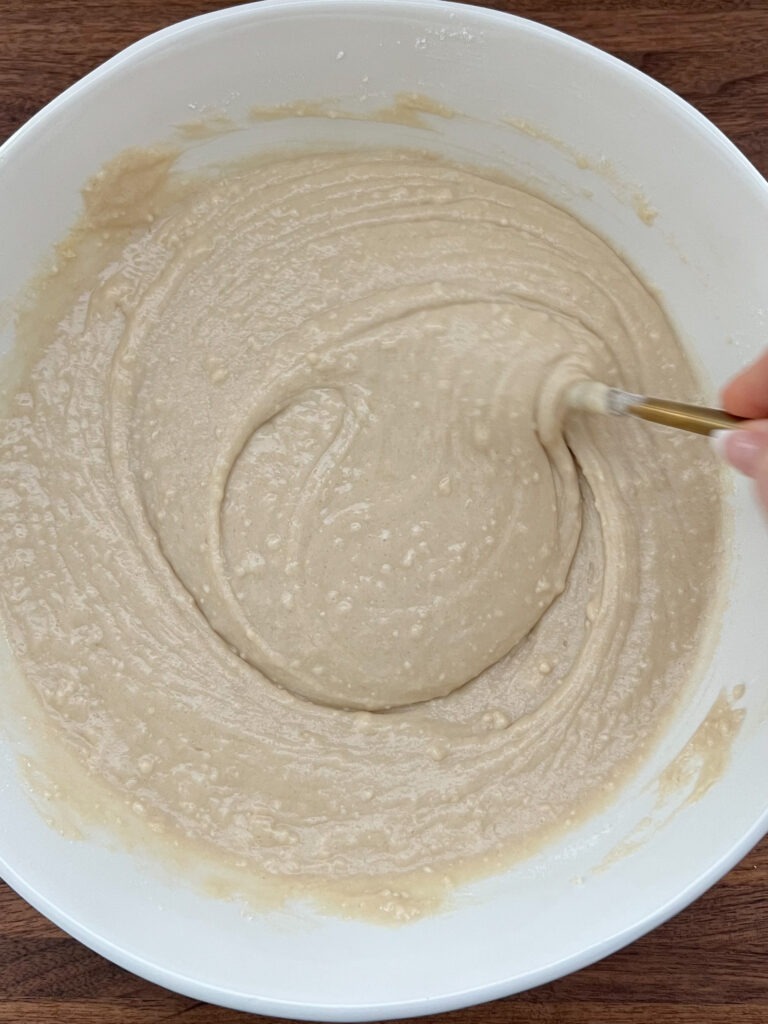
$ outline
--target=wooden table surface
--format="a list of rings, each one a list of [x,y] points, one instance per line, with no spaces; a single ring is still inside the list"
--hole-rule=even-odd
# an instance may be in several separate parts
[[[529,993],[425,1021],[480,1024],[768,1024],[768,838],[715,888],[663,927],[597,965]],[[724,130],[764,174],[768,173],[768,0],[523,0],[501,1],[486,5],[509,10],[571,33],[617,55],[679,92]],[[247,1019],[245,1015],[195,1002],[135,978],[80,945],[30,908],[0,880],[0,1023],[60,1021],[64,1024],[156,1024],[178,1018],[189,1024],[221,1024]],[[209,0],[0,0],[0,141],[66,87],[132,41],[178,20],[230,5]]]

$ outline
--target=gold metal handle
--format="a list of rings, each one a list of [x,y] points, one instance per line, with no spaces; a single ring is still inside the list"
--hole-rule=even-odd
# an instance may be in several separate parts
[[[737,429],[746,421],[742,418],[731,415],[721,410],[708,408],[662,399],[638,396],[634,401],[627,401],[625,408],[628,413],[644,420],[685,430],[706,436],[717,430]]]

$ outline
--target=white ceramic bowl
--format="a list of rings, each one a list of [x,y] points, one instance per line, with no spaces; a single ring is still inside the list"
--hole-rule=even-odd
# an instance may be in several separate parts
[[[125,147],[167,140],[176,125],[217,110],[242,123],[242,130],[195,144],[187,157],[195,164],[255,149],[323,141],[415,143],[502,169],[573,211],[609,239],[660,292],[668,310],[711,382],[721,381],[761,347],[767,335],[764,305],[768,291],[768,185],[712,125],[672,94],[639,73],[586,45],[535,24],[481,9],[422,0],[398,3],[385,0],[267,0],[188,21],[159,33],[121,53],[48,106],[0,149],[0,299],[14,296],[79,210],[79,187],[104,161]],[[768,660],[764,641],[768,614],[768,535],[743,483],[734,492],[734,572],[719,646],[704,680],[671,727],[653,761],[617,803],[559,844],[504,875],[466,888],[446,914],[395,929],[325,918],[302,908],[247,917],[237,905],[212,899],[144,860],[103,842],[68,840],[47,827],[28,798],[11,739],[1,740],[0,872],[33,905],[92,948],[140,975],[193,997],[266,1014],[326,1020],[365,1020],[441,1011],[519,991],[586,965],[631,941],[692,901],[737,861],[768,828]],[[630,854],[609,856],[653,810],[656,776],[695,731],[720,689],[746,683],[746,716],[724,775],[699,799],[648,830]],[[387,105],[401,92],[421,93],[461,114],[451,119],[427,116],[424,128],[338,119],[246,120],[249,108],[328,98],[339,109],[365,114]]]

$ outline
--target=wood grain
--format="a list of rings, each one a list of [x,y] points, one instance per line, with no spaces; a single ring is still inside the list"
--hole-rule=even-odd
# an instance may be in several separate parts
[[[716,887],[663,927],[593,967],[516,997],[423,1021],[457,1024],[768,1024],[768,838]],[[609,51],[661,81],[690,101],[727,133],[763,173],[768,172],[768,2],[764,0],[672,0],[634,3],[630,0],[490,0],[486,5],[544,22]],[[183,1018],[184,1024],[222,1024],[247,1019],[242,1014],[202,1004],[142,981],[97,956],[43,918],[0,881],[0,1024],[64,1022],[71,1024],[151,1024]],[[177,20],[232,5],[204,0],[0,0],[0,142],[67,86],[130,43]]]

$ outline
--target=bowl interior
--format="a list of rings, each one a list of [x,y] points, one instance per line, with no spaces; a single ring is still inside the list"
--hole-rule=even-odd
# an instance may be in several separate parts
[[[7,244],[0,251],[0,325],[4,348],[13,346],[12,301],[77,215],[82,185],[105,161],[127,147],[177,141],[188,166],[207,166],[245,153],[315,146],[411,144],[503,171],[576,214],[625,254],[661,299],[712,388],[759,351],[766,335],[765,282],[768,277],[768,185],[711,125],[659,85],[583,44],[529,22],[476,8],[433,2],[354,0],[268,0],[192,20],[135,45],[60,97],[0,150],[0,219]],[[211,897],[158,866],[99,837],[75,841],[48,828],[30,798],[18,761],[19,736],[0,738],[5,814],[0,822],[0,871],[30,902],[90,946],[144,976],[195,997],[264,1013],[300,1018],[360,1020],[434,1012],[514,992],[587,964],[637,936],[696,896],[742,855],[768,827],[764,771],[768,691],[763,626],[768,617],[768,535],[744,483],[732,490],[734,566],[720,641],[704,678],[642,773],[614,805],[554,846],[502,876],[467,886],[442,915],[396,929],[326,918],[301,905],[258,915]],[[746,716],[724,774],[696,801],[658,810],[655,779],[697,729],[718,693],[744,683]],[[342,116],[302,116],[264,117],[264,109],[310,101]],[[177,127],[192,122],[203,125],[195,139]],[[623,856],[609,856],[629,838]]]

